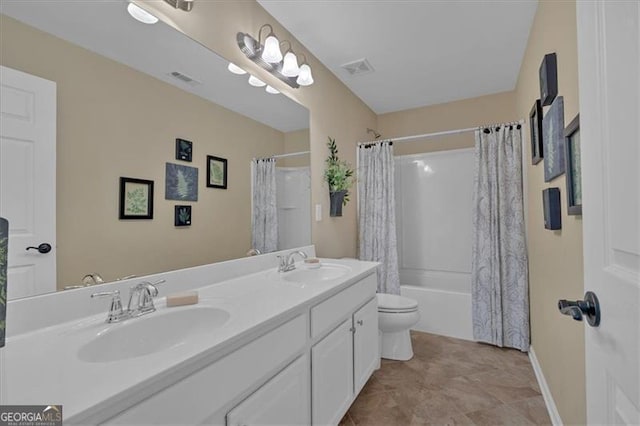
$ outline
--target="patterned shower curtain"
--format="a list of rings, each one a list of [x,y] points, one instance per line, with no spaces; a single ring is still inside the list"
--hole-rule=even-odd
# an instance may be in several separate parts
[[[378,272],[378,293],[400,294],[400,287],[398,271],[398,261],[396,239],[395,205],[394,184],[394,160],[392,142],[383,142],[372,145],[361,145],[358,150],[359,232],[359,259],[364,260],[381,262]]]
[[[513,347],[525,352],[529,349],[528,263],[526,249],[522,178],[522,136],[521,126],[504,125],[477,130],[475,134],[475,162],[472,264],[473,335],[476,340],[503,347]]]
[[[252,161],[252,248],[258,250],[262,253],[272,252],[278,250],[278,227],[276,197],[276,164],[275,159],[258,159]]]

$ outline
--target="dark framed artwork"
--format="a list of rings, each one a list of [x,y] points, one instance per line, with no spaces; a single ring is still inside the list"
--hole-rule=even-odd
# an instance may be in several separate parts
[[[567,208],[569,215],[582,215],[582,199],[581,176],[581,157],[580,136],[579,113],[564,130],[565,146],[566,174]]]
[[[540,91],[540,99],[543,106],[551,105],[558,93],[557,70],[557,61],[555,52],[545,55],[539,69]]]
[[[207,156],[207,187],[218,188],[223,189],[227,189],[227,176],[228,172],[227,159],[222,158],[213,156]]]
[[[543,189],[543,201],[544,223],[545,229],[554,230],[561,230],[561,210],[560,189],[556,187]]]
[[[190,162],[192,161],[193,143],[190,141],[178,138],[177,137],[175,144],[176,155],[175,156],[176,160],[180,160]]]
[[[188,205],[176,205],[174,213],[174,225],[177,227],[183,227],[191,225],[192,217],[192,206]]]
[[[188,201],[198,201],[198,168],[170,163],[166,163],[165,178],[165,199],[169,200]]]
[[[543,117],[543,112],[541,103],[539,99],[537,99],[534,104],[529,115],[530,138],[531,144],[531,156],[533,165],[537,164],[542,160],[544,156],[542,123]]]
[[[549,182],[565,172],[565,157],[564,142],[564,110],[563,97],[558,95],[545,115],[543,119],[543,138],[544,164],[545,168],[544,170],[545,182]]]
[[[153,208],[154,186],[154,181],[134,178],[120,177],[120,194],[119,219],[153,219]]]

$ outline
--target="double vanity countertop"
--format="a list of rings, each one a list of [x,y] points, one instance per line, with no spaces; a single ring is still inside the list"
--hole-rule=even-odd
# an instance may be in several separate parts
[[[314,270],[330,272],[310,280],[302,281],[307,264],[299,263],[292,272],[279,273],[273,268],[197,288],[199,304],[167,308],[164,296],[156,299],[156,312],[119,323],[106,324],[105,319],[109,304],[105,299],[103,313],[28,332],[8,339],[6,347],[0,350],[1,363],[0,404],[7,405],[29,404],[62,404],[66,421],[105,411],[105,415],[120,405],[131,404],[132,400],[141,400],[222,357],[285,321],[302,313],[311,306],[336,293],[375,271],[378,263],[353,260],[321,259],[321,268]]]

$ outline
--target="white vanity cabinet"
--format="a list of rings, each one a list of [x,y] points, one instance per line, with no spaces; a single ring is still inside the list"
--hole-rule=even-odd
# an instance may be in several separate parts
[[[314,328],[314,322],[324,324],[331,321],[331,315],[335,318],[347,318],[312,347],[312,425],[335,425],[339,422],[374,370],[379,364],[377,305],[375,296],[376,278],[375,273],[312,309],[311,313],[312,331],[320,332],[319,328]]]
[[[281,425],[304,425],[309,423],[311,414],[310,407],[309,359],[307,355],[303,355],[296,360],[255,392],[230,411],[227,415],[227,426],[242,426],[258,424]]]

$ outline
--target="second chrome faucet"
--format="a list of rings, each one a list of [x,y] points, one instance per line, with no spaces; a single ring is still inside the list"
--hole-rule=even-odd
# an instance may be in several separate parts
[[[303,259],[307,259],[306,253],[299,251],[292,251],[286,256],[278,256],[279,262],[278,272],[286,272],[296,269],[294,259],[294,255],[298,255]]]
[[[141,282],[135,286],[130,288],[129,300],[126,311],[123,308],[119,290],[95,293],[90,296],[93,298],[98,297],[111,296],[112,298],[106,321],[108,323],[120,322],[132,318],[141,316],[155,311],[156,309],[154,305],[153,298],[158,295],[158,291],[157,286],[165,282],[165,280],[161,280],[153,283],[146,281]]]

